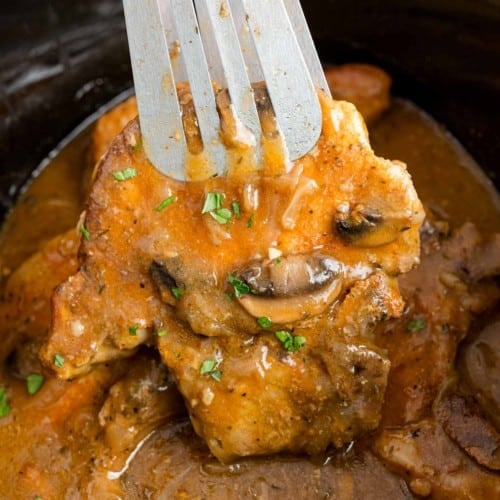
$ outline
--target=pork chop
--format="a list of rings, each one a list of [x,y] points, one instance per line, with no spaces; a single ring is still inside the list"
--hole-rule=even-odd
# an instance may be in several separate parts
[[[322,135],[313,151],[290,166],[278,155],[266,155],[260,168],[242,178],[237,156],[245,148],[234,144],[227,176],[186,184],[164,176],[151,165],[142,149],[138,121],[131,122],[116,140],[98,168],[87,205],[80,254],[81,268],[54,293],[51,335],[42,352],[43,359],[60,377],[69,378],[86,372],[96,363],[132,355],[141,344],[160,344],[163,360],[171,370],[186,402],[197,431],[205,438],[213,453],[223,461],[241,455],[262,454],[284,450],[318,452],[332,442],[337,447],[378,425],[388,369],[387,357],[373,344],[372,327],[380,320],[400,314],[402,305],[395,278],[419,262],[419,228],[425,214],[403,163],[377,158],[371,149],[363,119],[352,105],[320,96],[324,115]],[[240,442],[237,436],[222,430],[217,414],[238,405],[231,388],[258,379],[260,390],[252,392],[238,417],[238,432],[249,437]],[[273,432],[266,419],[279,407],[284,416]],[[314,421],[307,438],[300,436],[308,421]],[[200,410],[194,400],[201,400],[210,410]],[[190,355],[176,357],[180,345]],[[259,362],[266,373],[259,381]]]

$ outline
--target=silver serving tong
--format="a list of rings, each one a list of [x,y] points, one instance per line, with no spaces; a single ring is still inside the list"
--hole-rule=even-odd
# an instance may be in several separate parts
[[[176,83],[188,81],[193,99],[198,127],[209,166],[204,176],[224,175],[227,168],[227,152],[220,139],[220,118],[217,111],[213,82],[222,88],[227,88],[234,118],[253,134],[256,159],[260,157],[261,137],[262,133],[252,84],[264,80],[276,118],[277,128],[282,137],[290,160],[296,160],[314,148],[321,131],[322,115],[316,88],[329,91],[299,0],[123,0],[143,144],[150,161],[164,174],[180,180],[191,180],[186,173],[187,146],[176,88]]]

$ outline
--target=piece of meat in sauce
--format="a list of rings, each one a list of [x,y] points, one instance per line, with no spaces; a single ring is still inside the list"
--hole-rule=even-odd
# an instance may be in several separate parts
[[[474,323],[465,342],[460,347],[457,364],[457,374],[440,394],[433,406],[435,416],[448,436],[452,440],[470,457],[482,466],[493,471],[500,471],[500,416],[498,411],[500,407],[500,382],[498,376],[500,372],[500,321],[498,317],[486,315]],[[490,267],[490,271],[495,272],[496,265]],[[475,249],[474,253],[479,253],[480,247]],[[484,248],[489,253],[488,243]]]
[[[481,407],[474,395],[470,394],[462,394],[458,388],[452,386],[439,398],[435,405],[435,413],[438,421],[442,426],[447,435],[468,455],[481,465],[492,470],[500,471],[500,434]]]
[[[39,347],[47,335],[50,323],[51,301],[55,288],[70,276],[76,272],[78,268],[77,253],[79,238],[74,229],[62,235],[56,237],[44,245],[41,250],[25,261],[9,277],[2,292],[0,303],[0,361],[4,360],[14,348],[24,341]],[[35,359],[36,355],[30,355],[30,359]]]
[[[48,377],[36,395],[29,395],[26,391],[26,384],[24,380],[9,379],[9,399],[12,411],[0,421],[0,439],[4,445],[2,451],[2,469],[0,475],[0,498],[59,498],[63,497],[78,498],[81,494],[80,483],[92,471],[92,462],[98,449],[101,429],[96,424],[96,415],[103,402],[106,388],[124,371],[117,363],[110,366],[103,365],[71,382]]]
[[[498,323],[494,322],[469,340],[462,350],[459,363],[462,367],[456,373],[455,362],[458,345],[470,331],[472,322],[477,315],[494,308],[500,298],[496,281],[500,252],[491,250],[498,241],[496,234],[485,239],[472,224],[466,224],[449,236],[441,234],[437,229],[440,223],[426,222],[422,230],[422,262],[418,268],[399,278],[400,286],[407,308],[401,317],[380,325],[376,330],[377,344],[388,349],[391,365],[380,431],[374,442],[373,450],[396,471],[408,475],[410,488],[415,494],[437,498],[495,498],[500,492],[500,483],[494,472],[499,466],[500,435],[498,429],[498,400],[494,396],[499,365],[495,333]]]
[[[376,121],[390,106],[390,95],[391,79],[389,75],[380,68],[367,64],[355,64],[354,63],[330,67],[325,70],[325,75],[334,99],[343,100],[353,103],[369,125]]]
[[[452,374],[458,345],[465,337],[475,316],[493,307],[500,298],[500,292],[494,278],[497,271],[500,252],[496,251],[497,259],[490,259],[489,267],[483,259],[481,275],[477,276],[471,270],[477,268],[477,259],[482,260],[481,253],[492,254],[491,246],[499,239],[495,236],[485,241],[473,224],[468,223],[448,237],[441,235],[431,222],[426,222],[422,230],[422,255],[419,267],[399,278],[399,286],[406,305],[405,313],[401,317],[381,324],[376,330],[376,343],[387,350],[391,361],[391,369],[385,401],[383,423],[387,425],[397,425],[416,421],[429,415],[433,403]]]
[[[411,489],[415,494],[425,497],[430,496],[437,499],[491,499],[500,497],[500,481],[497,474],[485,470],[479,467],[460,450],[446,435],[437,422],[430,420],[424,420],[417,423],[396,429],[389,428],[383,431],[375,441],[374,450],[379,457],[386,461],[391,469],[405,476]]]
[[[175,420],[186,415],[185,406],[168,370],[156,354],[149,352],[141,352],[130,360],[127,360],[127,372],[112,385],[107,392],[107,397],[98,414],[98,421],[103,432],[102,440],[99,441],[100,448],[94,461],[91,474],[83,478],[85,491],[87,491],[90,498],[105,498],[115,495],[121,498],[124,494],[123,486],[119,480],[126,472],[128,468],[129,458],[154,432],[166,424],[172,425]]]
[[[357,291],[351,292],[338,308],[335,316],[314,324],[314,328],[307,324],[297,325],[293,334],[307,338],[306,344],[297,352],[287,352],[272,332],[242,339],[236,336],[206,337],[193,335],[179,327],[160,339],[159,348],[165,362],[170,368],[186,401],[195,430],[206,440],[213,454],[223,461],[228,462],[240,456],[267,454],[281,451],[319,453],[332,443],[337,447],[378,424],[389,364],[384,354],[371,343],[364,320],[376,322],[382,315],[392,315],[398,313],[399,303],[383,275],[375,275],[361,283],[366,286],[357,297]],[[217,363],[214,371],[201,375],[200,369],[209,359]]]
[[[262,171],[249,176],[243,185],[237,175],[186,184],[162,176],[144,157],[137,122],[132,122],[117,139],[97,171],[89,199],[85,221],[90,236],[81,243],[81,269],[55,293],[51,335],[42,352],[46,364],[53,367],[56,354],[65,362],[55,370],[64,378],[83,373],[96,363],[133,354],[139,345],[155,343],[161,331],[162,357],[172,371],[200,433],[206,438],[214,454],[225,461],[237,456],[286,450],[316,452],[332,443],[338,446],[378,424],[388,368],[387,358],[371,343],[370,328],[382,318],[398,315],[403,307],[393,278],[418,263],[420,225],[424,213],[403,164],[377,158],[371,150],[363,120],[352,105],[322,98],[324,117],[322,136],[313,151],[297,162],[289,172],[276,176],[277,164],[265,165]],[[236,408],[242,396],[228,391],[226,398],[217,397],[229,383],[246,385],[257,376],[257,355],[261,361],[264,349],[277,360],[289,358],[288,364],[276,361],[263,377],[262,388],[277,393],[256,407],[257,393],[239,420],[239,431],[247,436],[241,446],[231,432],[219,426],[216,417],[219,408]],[[215,379],[199,374],[206,353],[213,357],[218,349],[223,360],[220,386],[206,411],[194,411],[193,399],[201,399]],[[241,208],[226,225],[201,210],[212,192],[222,194],[224,207]],[[301,352],[290,353],[276,340],[275,331],[292,339],[303,337],[307,345]],[[169,343],[192,346],[193,360],[179,361],[168,349]],[[266,420],[280,403],[284,414],[278,440]],[[238,358],[250,340],[248,364],[254,366],[249,375],[238,373]],[[316,422],[307,441],[299,437],[308,418]],[[250,288],[253,293],[227,299],[234,286]],[[323,402],[310,411],[300,408],[303,401],[315,401],[319,394]],[[123,179],[123,169],[134,167],[131,177]],[[259,321],[263,317],[272,324],[267,331]],[[158,209],[166,199],[176,201]],[[227,440],[226,448],[212,444]],[[273,276],[272,287],[263,278]],[[255,424],[265,431],[254,433]],[[299,278],[287,280],[290,273]]]
[[[489,418],[495,423],[496,427],[500,429],[500,387],[500,345],[500,317],[498,313],[495,317],[489,318],[487,323],[475,328],[471,335],[469,335],[465,344],[461,346],[458,365],[462,381],[488,414]]]

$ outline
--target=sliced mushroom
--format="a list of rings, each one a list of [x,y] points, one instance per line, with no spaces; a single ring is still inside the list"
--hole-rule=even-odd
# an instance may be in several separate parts
[[[410,228],[409,222],[406,217],[399,218],[391,217],[384,217],[379,210],[358,205],[352,211],[339,214],[335,221],[335,229],[342,239],[349,243],[359,247],[368,247],[368,248],[380,246],[393,242],[398,236],[398,234]]]
[[[170,305],[174,306],[176,305],[176,301],[171,291],[179,286],[168,270],[164,262],[153,261],[150,267],[151,276],[161,296],[162,301]]]
[[[248,313],[257,318],[262,317],[268,317],[273,323],[284,324],[319,315],[327,309],[339,295],[342,288],[343,278],[343,269],[341,263],[328,256],[317,254],[283,256],[280,260],[256,262],[238,274],[239,278],[249,286],[252,293],[239,297],[240,303]]]

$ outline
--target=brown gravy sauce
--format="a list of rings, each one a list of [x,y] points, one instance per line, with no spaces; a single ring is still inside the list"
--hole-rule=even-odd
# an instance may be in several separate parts
[[[485,234],[500,230],[500,198],[494,187],[475,161],[449,132],[411,102],[400,99],[395,99],[390,109],[370,131],[371,143],[376,153],[387,158],[396,159],[406,162],[418,193],[425,206],[435,212],[438,217],[447,220],[452,228],[456,228],[467,222],[473,222]]]
[[[473,221],[485,234],[500,230],[500,199],[492,185],[474,161],[449,133],[430,117],[408,101],[395,99],[389,111],[369,130],[372,143],[376,154],[389,158],[397,158],[407,163],[423,203],[440,217],[449,221],[451,227],[457,227],[466,221]],[[0,234],[0,272],[3,277],[8,275],[50,238],[76,225],[83,203],[82,178],[86,163],[86,152],[92,130],[90,125],[63,147],[29,184],[7,218]],[[25,408],[17,423],[19,436],[12,436],[0,425],[0,442],[18,447],[23,445],[19,439],[22,435],[21,429],[38,427],[29,449],[36,449],[36,455],[30,459],[35,463],[45,463],[48,470],[58,470],[60,479],[72,473],[75,478],[71,481],[76,488],[77,477],[89,473],[88,457],[82,449],[83,440],[91,438],[98,439],[98,424],[91,419],[102,403],[91,398],[79,416],[68,415],[62,427],[65,431],[78,433],[86,425],[85,438],[71,438],[74,449],[70,454],[56,435],[49,439],[43,435],[45,427],[50,428],[41,408],[33,408],[23,380],[17,380],[1,366],[0,371],[0,386],[8,386],[10,406]],[[133,499],[144,495],[141,474],[163,474],[163,484],[167,484],[175,470],[181,474],[185,463],[194,456],[206,454],[194,445],[194,449],[184,451],[189,457],[182,455],[183,446],[174,448],[177,452],[168,451],[175,440],[192,440],[192,431],[179,423],[183,429],[176,434],[174,427],[161,430],[146,444],[130,474],[127,490]],[[360,463],[349,466],[361,470],[359,477],[366,479],[366,486],[350,485],[356,497],[385,498],[398,498],[408,495],[399,479],[386,479],[387,484],[379,484],[381,490],[374,492],[369,485],[377,481],[377,475],[383,476],[380,463],[368,456]],[[198,486],[200,495],[218,492],[218,482],[238,481],[239,469],[230,470],[211,461],[201,472],[203,479]],[[30,474],[38,474],[36,468],[21,471],[22,477],[9,459],[10,452],[6,450],[1,454],[4,465],[3,478],[14,477],[18,493],[24,494],[30,491]],[[330,480],[340,488],[348,478],[342,471],[341,453],[334,458],[326,458],[325,463],[333,462],[339,467],[330,469]],[[305,476],[304,484],[319,471],[323,464],[297,462],[296,473]],[[249,491],[241,484],[240,493],[266,497],[267,485],[263,478],[260,487],[256,482]],[[259,472],[272,475],[274,462],[263,460]],[[9,495],[9,486],[5,484],[0,487],[0,496]],[[63,387],[66,382],[54,381],[54,393],[57,398],[57,387]],[[77,489],[70,489],[66,494],[80,496]],[[169,456],[168,461],[153,462],[164,456]],[[57,489],[57,479],[48,479]],[[277,457],[276,463],[291,460]]]

